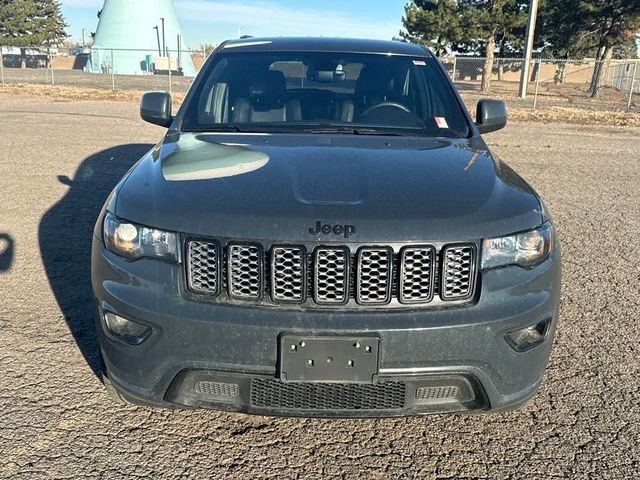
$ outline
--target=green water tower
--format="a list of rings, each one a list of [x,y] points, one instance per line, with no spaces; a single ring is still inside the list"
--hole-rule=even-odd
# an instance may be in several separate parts
[[[99,14],[99,22],[95,35],[90,57],[85,70],[96,73],[109,73],[139,75],[153,73],[155,64],[166,66],[161,73],[168,73],[169,68],[173,74],[182,74],[186,76],[194,76],[196,72],[188,50],[171,0],[105,0],[104,5]]]

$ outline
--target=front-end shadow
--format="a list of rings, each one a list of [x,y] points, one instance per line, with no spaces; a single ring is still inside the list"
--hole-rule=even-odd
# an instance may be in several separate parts
[[[133,164],[153,146],[148,144],[128,144],[110,148],[92,155],[84,160],[77,170],[73,179],[58,175],[58,180],[69,187],[67,193],[45,213],[40,222],[38,235],[41,256],[50,285],[70,331],[87,363],[97,376],[101,377],[102,363],[95,328],[93,302],[90,273],[91,265],[91,249],[93,230],[96,220],[107,197],[117,183]]]

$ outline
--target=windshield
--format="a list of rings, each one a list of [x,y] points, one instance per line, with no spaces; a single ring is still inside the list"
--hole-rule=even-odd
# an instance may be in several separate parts
[[[389,134],[466,137],[470,132],[460,104],[442,70],[434,58],[371,54],[311,52],[221,53],[216,54],[215,61],[208,64],[183,118],[182,129],[186,131],[225,130],[259,132],[291,132],[302,131],[369,134]]]

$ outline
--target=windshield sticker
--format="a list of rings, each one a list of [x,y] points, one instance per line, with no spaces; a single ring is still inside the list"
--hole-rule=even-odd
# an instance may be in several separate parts
[[[443,117],[435,116],[437,117],[434,117],[436,123],[439,128],[449,128],[449,126],[445,118]]]
[[[423,60],[413,60],[413,64],[419,66],[426,66],[426,62]]]

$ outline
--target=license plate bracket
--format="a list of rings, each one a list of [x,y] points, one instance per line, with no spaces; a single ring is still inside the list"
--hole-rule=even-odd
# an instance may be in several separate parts
[[[371,383],[378,370],[379,338],[372,336],[330,336],[290,335],[281,335],[280,342],[280,377],[282,381],[295,382],[334,382],[357,383]]]

